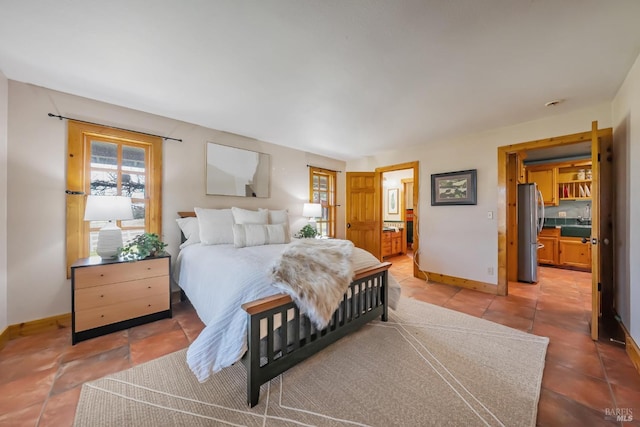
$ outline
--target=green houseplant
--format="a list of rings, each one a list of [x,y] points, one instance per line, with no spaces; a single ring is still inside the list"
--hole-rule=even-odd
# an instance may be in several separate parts
[[[318,234],[317,230],[313,227],[308,224],[303,227],[300,230],[295,236],[295,237],[300,238],[315,238]]]
[[[121,248],[118,249],[118,256],[125,260],[134,260],[143,259],[149,257],[164,255],[165,253],[164,249],[167,245],[166,243],[162,242],[157,234],[153,233],[144,233],[137,236]]]

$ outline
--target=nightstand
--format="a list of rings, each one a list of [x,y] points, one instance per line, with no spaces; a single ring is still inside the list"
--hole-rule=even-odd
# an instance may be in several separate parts
[[[172,316],[170,300],[170,255],[134,261],[126,261],[115,259],[87,258],[76,261],[71,267],[72,301],[72,343],[75,344],[80,341]]]

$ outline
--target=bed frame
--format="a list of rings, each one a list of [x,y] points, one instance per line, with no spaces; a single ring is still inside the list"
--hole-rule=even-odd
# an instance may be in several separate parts
[[[392,263],[384,262],[372,268],[357,271],[355,276],[328,326],[321,330],[316,330],[298,308],[288,295],[280,294],[243,304],[242,307],[249,315],[248,332],[248,350],[242,359],[247,371],[247,402],[252,407],[258,403],[261,385],[272,379],[341,338],[358,329],[366,323],[379,316],[383,322],[388,320],[388,270]],[[261,325],[266,322],[266,337],[261,339]],[[281,327],[274,328],[279,320]],[[260,345],[266,341],[266,345]]]
[[[306,316],[300,312],[290,296],[281,293],[241,305],[248,315],[248,349],[242,359],[247,371],[247,404],[252,407],[258,403],[261,385],[277,376],[377,317],[386,322],[388,318],[388,270],[392,263],[384,262],[372,267],[356,271],[353,279],[340,304],[327,327],[321,330],[315,329]],[[179,212],[180,217],[195,216],[194,212]],[[261,338],[261,324],[266,335]]]

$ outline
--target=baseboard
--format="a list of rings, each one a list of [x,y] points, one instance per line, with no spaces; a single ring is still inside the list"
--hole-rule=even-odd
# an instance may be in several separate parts
[[[421,271],[418,273],[419,277],[425,280],[459,287],[495,295],[497,294],[497,285],[493,285],[488,283],[441,274],[432,272]]]
[[[9,327],[7,327],[0,334],[0,350],[3,348],[10,339],[9,336]]]
[[[21,323],[8,326],[4,333],[8,335],[8,341],[22,336],[27,336],[50,331],[71,327],[71,313],[68,313]]]
[[[622,328],[624,332],[625,336],[626,351],[637,371],[640,373],[640,349],[637,344],[631,336],[625,326],[622,322],[619,323]]]

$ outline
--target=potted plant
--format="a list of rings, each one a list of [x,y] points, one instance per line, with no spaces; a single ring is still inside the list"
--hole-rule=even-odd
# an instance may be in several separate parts
[[[163,255],[165,254],[164,248],[168,245],[161,241],[158,235],[154,233],[144,233],[137,236],[126,244],[123,248],[118,248],[118,256],[125,260],[136,260]]]
[[[313,227],[308,224],[303,227],[300,230],[295,236],[295,237],[300,238],[315,238],[318,234],[317,230]]]

